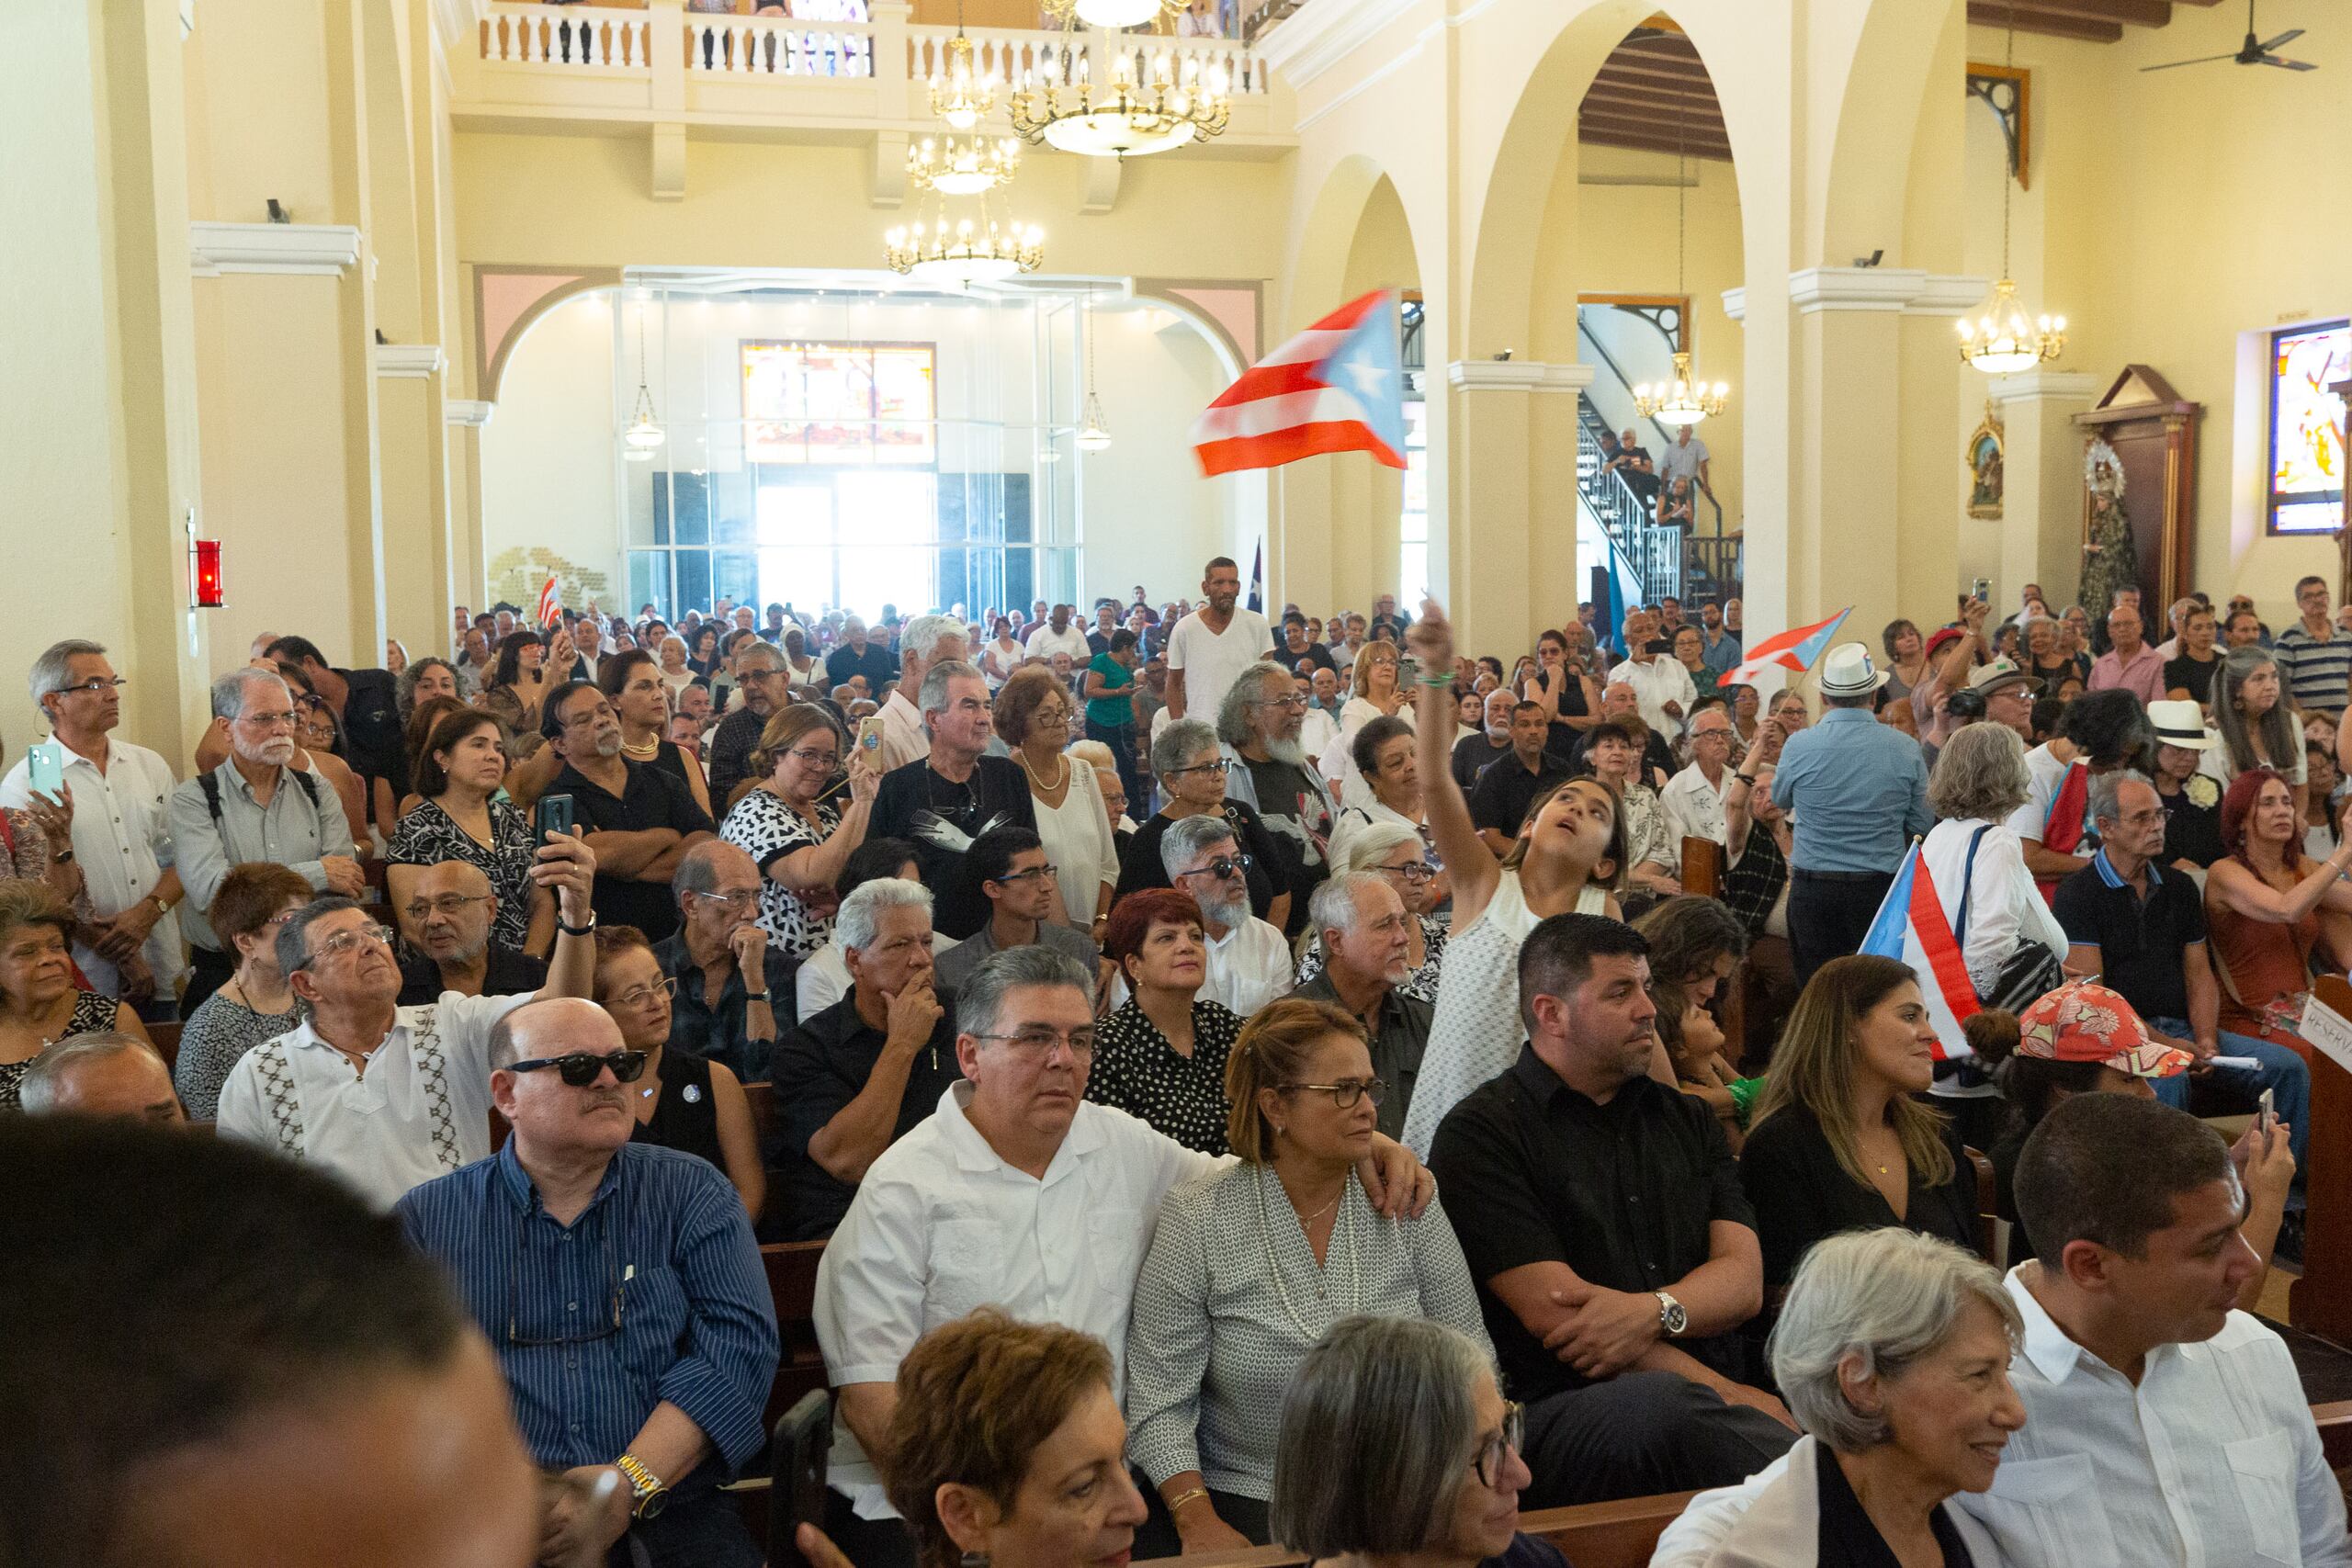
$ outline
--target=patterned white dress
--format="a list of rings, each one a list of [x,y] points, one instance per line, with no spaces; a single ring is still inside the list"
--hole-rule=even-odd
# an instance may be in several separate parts
[[[821,844],[838,826],[839,814],[831,806],[820,803],[814,808],[818,825],[814,827],[771,792],[755,786],[729,812],[720,829],[720,837],[748,852],[761,872],[760,910],[756,919],[777,953],[797,958],[818,950],[831,938],[832,913],[818,914],[799,897],[767,874],[775,861],[803,848]]]
[[[1520,1016],[1517,971],[1520,946],[1540,919],[1525,903],[1517,870],[1503,869],[1487,907],[1467,929],[1453,932],[1445,949],[1444,984],[1439,989],[1429,1041],[1406,1121],[1403,1142],[1425,1160],[1435,1132],[1446,1114],[1472,1091],[1512,1066],[1527,1037]],[[1607,891],[1589,883],[1579,895],[1576,913],[1605,914]]]

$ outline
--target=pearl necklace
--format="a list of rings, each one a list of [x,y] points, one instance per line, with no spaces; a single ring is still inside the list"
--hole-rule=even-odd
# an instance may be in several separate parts
[[[649,760],[658,755],[661,742],[658,734],[653,740],[647,742],[642,748],[630,745],[624,740],[622,750],[624,754],[634,759]]]
[[[1069,764],[1067,754],[1057,753],[1057,760],[1059,764],[1055,783],[1048,784],[1030,764],[1025,753],[1015,748],[1015,755],[1035,789],[1040,792],[1048,792],[1060,787],[1068,782]]]
[[[1260,1168],[1257,1192],[1263,1237],[1272,1278],[1284,1311],[1303,1338],[1312,1343],[1319,1334],[1306,1325],[1293,1303],[1283,1278],[1283,1269],[1274,1247],[1266,1188],[1270,1176],[1265,1168]],[[1352,1213],[1343,1210],[1334,1230],[1345,1229],[1352,1280],[1352,1300],[1347,1313],[1334,1315],[1353,1315],[1362,1312],[1363,1298],[1361,1253]],[[1318,1299],[1328,1299],[1328,1286],[1318,1292]],[[1307,1222],[1302,1221],[1302,1234]]]

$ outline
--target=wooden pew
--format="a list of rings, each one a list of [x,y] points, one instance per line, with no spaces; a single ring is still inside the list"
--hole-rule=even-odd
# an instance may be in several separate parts
[[[2312,1405],[2312,1413],[2318,1428],[2324,1457],[2331,1469],[2341,1470],[2352,1465],[2352,1400]]]
[[[184,1026],[181,1022],[158,1023],[151,1022],[144,1025],[149,1037],[163,1058],[167,1068],[175,1068]]]
[[[768,1428],[805,1393],[827,1386],[823,1361],[816,1336],[813,1319],[817,1273],[826,1243],[820,1241],[763,1245],[760,1251],[778,1324],[781,1344],[780,1360],[763,1423]]]
[[[2331,1031],[2306,1029],[2306,1038],[2318,1033],[2307,1053],[2312,1082],[2308,1168],[2304,1173],[2307,1202],[2303,1271],[2290,1290],[2290,1319],[2295,1326],[2340,1345],[2352,1346],[2352,1077]],[[2313,983],[2312,1000],[2344,1018],[2352,1019],[2352,987],[2341,976],[2323,975]]]
[[[1710,840],[1687,835],[1681,841],[1680,882],[1686,893],[1717,898],[1722,896],[1725,850]],[[1745,964],[1741,973],[1736,973],[1720,989],[1715,1013],[1725,1038],[1726,1058],[1736,1068],[1744,1054],[1746,1038],[1745,998]]]
[[[1577,1568],[1645,1568],[1660,1535],[1697,1494],[1682,1493],[1530,1512],[1521,1517],[1521,1531],[1551,1541]],[[1144,1564],[1136,1568],[1281,1568],[1306,1562],[1304,1554],[1275,1547],[1196,1554]]]

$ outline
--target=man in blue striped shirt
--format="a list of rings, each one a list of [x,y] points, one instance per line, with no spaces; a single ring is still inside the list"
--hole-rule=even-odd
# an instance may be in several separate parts
[[[764,1555],[718,1484],[762,1449],[763,1416],[780,1354],[776,1321],[747,1213],[725,1177],[700,1157],[632,1142],[634,1085],[646,1065],[600,1008],[573,998],[528,1003],[498,1020],[490,1041],[492,1100],[514,1131],[500,1153],[412,1190],[395,1210],[415,1245],[448,1268],[466,1303],[499,1354],[524,1439],[543,1469],[563,1472],[542,1529],[542,1561],[650,1562],[654,1568],[758,1568]]]
[[[2308,575],[2298,581],[2295,592],[2301,620],[2277,636],[2272,651],[2296,704],[2307,713],[2323,712],[2333,717],[2342,715],[2347,705],[2347,686],[2352,684],[2352,633],[2339,629],[2330,615],[2330,593],[2324,578]]]

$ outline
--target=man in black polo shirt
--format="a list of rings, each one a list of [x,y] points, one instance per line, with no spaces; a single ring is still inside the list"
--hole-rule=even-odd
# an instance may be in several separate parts
[[[397,678],[383,669],[339,669],[329,666],[316,645],[301,636],[278,637],[266,650],[265,658],[296,665],[311,683],[313,690],[329,704],[341,722],[349,765],[364,779],[383,778],[390,788],[395,802],[408,793],[406,742],[397,702]],[[364,839],[365,825],[353,824]]]
[[[977,667],[964,661],[942,660],[927,669],[916,703],[932,735],[930,754],[884,774],[872,808],[869,836],[905,839],[913,842],[924,886],[948,893],[936,919],[938,929],[961,941],[987,925],[990,913],[985,898],[960,868],[973,840],[995,826],[1013,825],[1035,829],[1035,802],[1022,766],[1010,758],[984,755],[992,733],[992,712],[984,678]]]
[[[773,1081],[782,1114],[764,1157],[783,1177],[787,1240],[815,1240],[829,1237],[847,1212],[864,1173],[892,1144],[933,1112],[947,1088],[961,1077],[952,993],[934,987],[930,893],[920,884],[886,876],[861,884],[844,898],[835,919],[835,935],[852,979],[852,992],[786,1032],[775,1051]]]
[[[633,925],[656,943],[676,931],[680,920],[668,885],[685,852],[715,836],[711,820],[673,775],[622,757],[620,723],[610,702],[594,684],[577,681],[558,688],[545,700],[541,732],[564,764],[541,796],[570,795],[576,822],[598,857],[592,903],[598,921]]]
[[[491,935],[500,905],[484,873],[470,862],[452,859],[417,869],[405,902],[397,911],[403,936],[414,950],[401,962],[402,988],[397,1005],[430,1005],[451,989],[466,996],[498,996],[536,992],[546,984],[546,961],[501,944]]]
[[[2132,1005],[2157,1043],[2188,1052],[2198,1061],[2189,1073],[2151,1082],[2159,1100],[2186,1110],[2192,1079],[2202,1077],[2252,1101],[2266,1089],[2273,1091],[2276,1112],[2288,1124],[2298,1173],[2290,1208],[2300,1208],[2311,1089],[2309,1067],[2294,1051],[2260,1038],[2219,1030],[2220,987],[2207,955],[2207,927],[2199,887],[2187,874],[2162,868],[2166,822],[2163,800],[2151,784],[2135,773],[2109,773],[2092,777],[2088,803],[2103,844],[2089,864],[2061,881],[2052,907],[2070,942],[2069,969],[2094,976]],[[2254,1060],[2255,1068],[2209,1065],[2217,1057]]]
[[[1451,754],[1450,772],[1466,798],[1475,788],[1479,776],[1490,765],[1511,754],[1510,720],[1517,701],[1509,688],[1498,688],[1485,697],[1482,731],[1457,740]]]
[[[1485,768],[1469,792],[1467,803],[1473,822],[1488,848],[1498,856],[1508,854],[1533,800],[1572,775],[1571,762],[1545,750],[1550,726],[1543,706],[1532,701],[1521,701],[1510,708],[1510,752]]]
[[[1597,916],[1567,914],[1544,919],[1522,943],[1519,960],[1521,1013],[1531,1037],[1516,1065],[1462,1100],[1441,1122],[1429,1156],[1474,1280],[1506,1383],[1527,1406],[1524,1458],[1533,1475],[1522,1503],[1542,1507],[1731,1484],[1791,1448],[1796,1437],[1777,1400],[1735,1381],[1744,1360],[1738,1328],[1762,1306],[1762,1263],[1752,1214],[1719,1126],[1702,1102],[1648,1077],[1656,1045],[1645,941],[1629,926]]]

